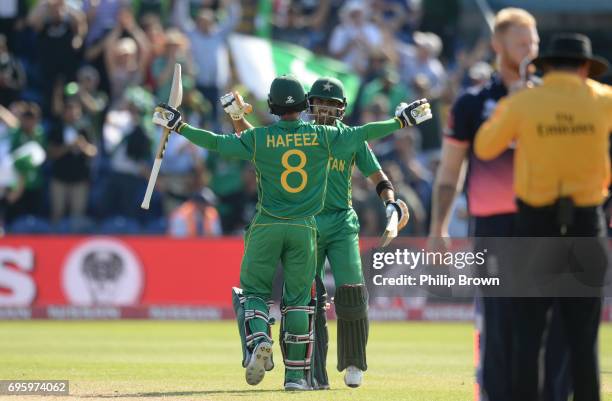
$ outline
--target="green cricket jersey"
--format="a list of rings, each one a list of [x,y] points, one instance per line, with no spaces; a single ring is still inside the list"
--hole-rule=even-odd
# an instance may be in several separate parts
[[[340,147],[332,147],[332,153],[329,159],[329,166],[330,170],[328,180],[328,186],[323,213],[340,210],[346,210],[352,208],[352,176],[353,166],[357,165],[362,174],[366,177],[381,169],[377,159],[371,150],[367,142],[363,142],[355,151],[348,151],[348,149]],[[338,120],[335,125],[341,130],[345,130],[351,128]]]
[[[287,121],[282,120],[267,127],[258,127],[244,131],[239,138],[236,134],[220,135],[186,125],[181,128],[180,133],[195,144],[217,152],[224,156],[250,160],[254,163],[258,181],[258,211],[277,218],[292,219],[316,215],[322,211],[326,197],[328,173],[334,164],[328,161],[332,155],[331,149],[341,149],[349,153],[354,153],[364,146],[364,141],[380,138],[388,135],[400,128],[400,122],[396,118],[384,121],[371,123],[359,127],[314,125],[301,120]]]

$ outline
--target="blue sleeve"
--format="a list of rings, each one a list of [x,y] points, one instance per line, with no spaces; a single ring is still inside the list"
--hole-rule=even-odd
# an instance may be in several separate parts
[[[447,128],[445,131],[445,137],[449,139],[461,142],[472,143],[475,137],[477,130],[476,122],[477,112],[477,98],[473,93],[466,92],[457,98],[450,111]]]

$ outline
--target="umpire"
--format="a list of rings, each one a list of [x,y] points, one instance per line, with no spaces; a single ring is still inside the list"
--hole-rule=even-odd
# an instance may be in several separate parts
[[[500,102],[493,116],[480,128],[475,140],[475,153],[479,158],[487,160],[496,157],[515,142],[514,184],[518,207],[517,229],[520,236],[543,237],[571,236],[578,237],[605,237],[605,223],[601,205],[607,193],[610,180],[609,136],[612,129],[612,89],[589,79],[602,75],[608,68],[608,62],[592,54],[591,43],[588,37],[578,34],[560,34],[553,38],[548,49],[532,62],[544,72],[543,84],[533,89],[522,91]],[[514,335],[512,381],[512,400],[517,401],[540,401],[538,361],[549,312],[554,302],[558,300],[571,354],[571,371],[575,401],[600,401],[597,341],[601,310],[601,298],[517,298],[512,306],[516,324]]]

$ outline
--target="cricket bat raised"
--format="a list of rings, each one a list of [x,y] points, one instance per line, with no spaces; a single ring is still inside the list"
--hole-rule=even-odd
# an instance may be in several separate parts
[[[164,127],[161,140],[158,147],[155,160],[151,172],[144,197],[141,208],[147,210],[149,209],[151,197],[154,189],[167,143],[169,138],[170,130]],[[181,64],[176,63],[174,67],[174,72],[168,104],[176,109],[181,105],[183,94],[181,72]]]

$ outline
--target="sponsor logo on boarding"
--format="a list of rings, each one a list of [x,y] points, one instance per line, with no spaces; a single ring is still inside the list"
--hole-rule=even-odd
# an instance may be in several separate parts
[[[144,280],[143,268],[138,258],[132,250],[119,240],[108,238],[96,238],[85,241],[70,252],[64,264],[62,274],[62,281],[63,289],[67,299],[71,304],[86,306],[101,305],[116,306],[137,304],[141,297]]]

